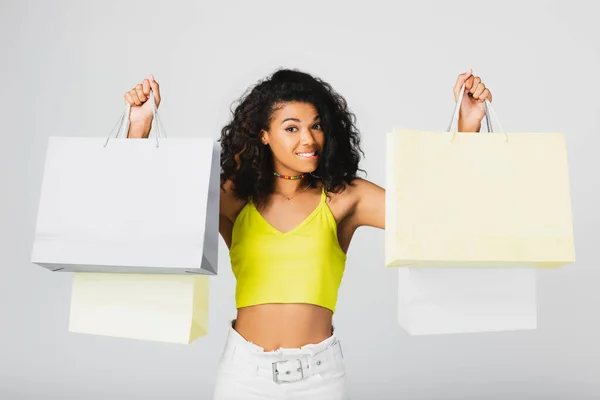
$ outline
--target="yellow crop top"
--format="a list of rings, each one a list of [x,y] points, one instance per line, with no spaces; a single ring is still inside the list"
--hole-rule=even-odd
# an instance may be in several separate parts
[[[292,230],[283,233],[276,229],[265,220],[250,199],[240,212],[233,225],[230,256],[233,273],[237,281],[236,288],[236,308],[269,303],[308,303],[322,306],[334,312],[339,288],[345,268],[346,255],[339,246],[337,235],[337,224],[326,202],[326,194],[323,190],[320,203],[310,215]]]

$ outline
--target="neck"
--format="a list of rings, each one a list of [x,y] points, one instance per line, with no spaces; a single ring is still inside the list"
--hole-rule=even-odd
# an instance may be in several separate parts
[[[274,176],[274,181],[273,185],[274,185],[273,189],[278,192],[286,194],[292,194],[299,190],[301,190],[306,186],[308,179],[307,177],[302,178],[294,180],[285,179],[278,177]],[[298,173],[294,175],[299,175]]]
[[[298,179],[286,179],[282,177],[273,176],[274,181],[273,186],[273,190],[277,192],[281,193],[285,195],[292,195],[296,192],[305,188],[308,183],[308,174],[303,172],[293,171],[283,167],[279,166],[274,169],[274,173],[275,172],[283,176],[292,177],[299,176]],[[304,177],[300,177],[304,174]]]

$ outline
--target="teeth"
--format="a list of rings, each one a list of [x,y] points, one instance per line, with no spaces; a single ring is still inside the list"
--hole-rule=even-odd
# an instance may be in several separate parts
[[[302,157],[310,157],[315,155],[316,153],[317,152],[313,152],[309,153],[298,153],[296,154]]]

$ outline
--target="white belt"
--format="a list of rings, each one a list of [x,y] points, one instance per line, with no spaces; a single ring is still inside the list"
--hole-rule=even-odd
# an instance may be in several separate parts
[[[316,353],[296,356],[292,355],[283,360],[273,361],[270,355],[265,357],[259,353],[258,354],[246,353],[239,349],[234,350],[233,359],[242,362],[255,370],[262,375],[270,375],[275,383],[282,383],[299,381],[319,373],[337,368],[343,368],[343,355],[340,342],[337,340],[326,348]]]

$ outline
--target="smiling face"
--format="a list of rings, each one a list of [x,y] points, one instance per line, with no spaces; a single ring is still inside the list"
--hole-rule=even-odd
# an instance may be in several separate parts
[[[289,175],[297,175],[315,171],[318,166],[320,153],[325,143],[325,137],[316,108],[311,103],[297,102],[280,103],[275,109],[271,117],[268,131],[262,131],[262,143],[270,146],[273,156],[274,171],[280,174]]]

